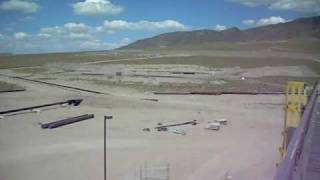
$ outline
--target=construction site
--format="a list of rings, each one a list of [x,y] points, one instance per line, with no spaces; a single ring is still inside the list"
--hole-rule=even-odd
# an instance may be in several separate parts
[[[130,61],[120,59],[82,62],[58,63],[52,62],[41,65],[4,68],[0,72],[1,87],[0,102],[0,156],[0,179],[32,180],[37,179],[101,179],[105,178],[115,180],[144,180],[155,179],[159,180],[212,179],[235,179],[239,180],[255,179],[264,180],[276,178],[276,180],[287,179],[296,173],[295,177],[305,176],[307,171],[318,174],[317,160],[311,158],[315,152],[310,153],[310,147],[316,136],[315,130],[319,106],[317,82],[319,75],[307,66],[299,65],[278,66],[234,67],[216,67],[188,64],[162,64],[149,55],[145,58],[152,64],[129,64],[141,60],[134,58]],[[316,169],[311,170],[306,165],[308,161],[312,161]],[[296,164],[298,155],[301,160]]]
[[[200,1],[170,0],[153,1],[147,0],[132,1],[124,0],[79,0],[57,1],[33,0],[0,0],[0,180],[320,180],[320,0],[204,0]]]

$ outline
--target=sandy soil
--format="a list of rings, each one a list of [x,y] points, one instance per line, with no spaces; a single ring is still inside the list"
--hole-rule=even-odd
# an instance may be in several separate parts
[[[320,77],[318,74],[306,66],[265,66],[253,68],[244,68],[238,67],[218,68],[194,65],[169,64],[135,65],[109,64],[100,64],[102,65],[90,64],[51,63],[39,68],[29,68],[9,70],[1,70],[0,73],[15,76],[21,76],[34,79],[79,87],[85,87],[88,89],[95,89],[101,91],[106,91],[111,94],[125,96],[132,95],[131,91],[150,92],[217,92],[257,92],[261,93],[276,92],[282,92],[285,88],[287,81],[292,80],[300,80],[309,82]]]
[[[74,91],[12,79],[0,77],[1,81],[12,82],[26,87],[27,91],[0,95],[0,109],[3,110],[63,100],[73,98],[83,98],[84,102],[78,107],[73,107],[49,109],[38,113],[27,113],[6,117],[0,120],[0,180],[37,180],[102,179],[103,175],[103,115],[113,115],[114,119],[108,121],[107,128],[107,179],[118,180],[130,179],[135,180],[134,174],[142,164],[170,163],[170,179],[179,180],[223,180],[227,174],[238,180],[264,180],[271,179],[276,169],[275,164],[279,158],[278,148],[281,141],[281,129],[283,121],[283,103],[284,99],[283,95],[273,96],[242,96],[236,95],[214,96],[158,96],[132,91],[124,94],[106,95],[98,95]],[[94,119],[51,130],[42,130],[38,123],[48,122],[74,116],[80,115],[90,113],[96,114]],[[141,130],[147,127],[152,128],[160,122],[164,124],[188,121],[197,119],[201,124],[181,127],[187,132],[185,136],[171,133],[154,131],[146,132]],[[225,118],[229,119],[229,124],[217,132],[204,129],[206,122],[211,121],[217,118]],[[140,98],[158,98],[159,102],[144,101]],[[89,84],[73,84],[80,86],[95,88]]]
[[[15,84],[8,83],[0,81],[0,93],[5,93],[9,91],[22,91],[26,88],[17,85]]]

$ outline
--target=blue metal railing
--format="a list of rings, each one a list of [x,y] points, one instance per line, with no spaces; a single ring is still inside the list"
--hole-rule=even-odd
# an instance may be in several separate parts
[[[318,83],[317,83],[308,103],[304,111],[300,124],[295,131],[290,141],[288,146],[286,155],[284,159],[280,165],[274,177],[274,180],[292,180],[293,178],[293,174],[296,168],[302,150],[303,144],[308,128],[312,113],[314,105],[316,101],[318,96],[316,88]]]

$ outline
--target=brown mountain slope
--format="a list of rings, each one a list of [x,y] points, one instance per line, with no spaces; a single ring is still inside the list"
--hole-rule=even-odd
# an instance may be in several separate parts
[[[223,31],[207,30],[202,30],[188,31],[167,33],[163,34],[150,38],[139,40],[126,46],[119,48],[122,49],[155,49],[164,48],[168,49],[173,48],[180,48],[196,46],[204,46],[210,44],[220,43],[241,42],[273,41],[280,41],[294,39],[320,39],[320,16],[316,16],[318,17],[303,18],[292,21],[285,23],[263,26],[244,30],[240,30],[237,28],[231,28]]]

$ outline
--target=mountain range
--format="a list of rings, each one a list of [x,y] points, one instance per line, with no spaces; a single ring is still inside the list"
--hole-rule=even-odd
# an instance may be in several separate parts
[[[139,40],[130,44],[126,46],[121,47],[120,49],[165,49],[178,48],[182,49],[186,47],[196,47],[207,46],[211,44],[227,43],[244,42],[244,43],[248,42],[279,41],[284,41],[296,39],[315,39],[320,40],[320,15],[315,17],[302,18],[291,21],[284,23],[275,24],[263,26],[242,30],[235,27],[230,28],[222,31],[218,31],[209,29],[198,30],[188,31],[182,31],[166,33],[158,35],[154,37]]]

